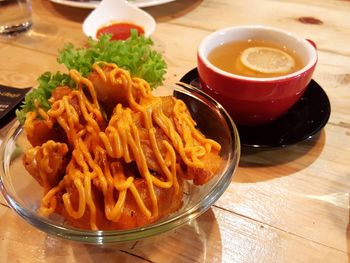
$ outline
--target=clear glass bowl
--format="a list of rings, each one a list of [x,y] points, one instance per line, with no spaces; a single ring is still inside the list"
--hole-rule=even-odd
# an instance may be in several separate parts
[[[240,145],[238,133],[235,124],[221,105],[200,90],[186,84],[180,84],[176,86],[166,86],[157,90],[156,95],[173,95],[183,100],[187,105],[200,130],[208,137],[218,141],[222,146],[221,155],[224,161],[219,173],[204,186],[195,186],[190,182],[185,182],[183,206],[180,210],[153,224],[129,230],[102,231],[88,231],[69,227],[59,215],[48,218],[41,217],[37,212],[43,192],[42,188],[28,173],[22,165],[22,154],[31,146],[27,140],[22,127],[17,122],[12,128],[2,143],[0,154],[1,161],[0,176],[0,182],[1,190],[8,203],[18,214],[35,227],[49,234],[67,239],[90,244],[120,244],[133,242],[160,235],[184,224],[204,213],[224,192],[230,183],[239,161],[240,153]]]

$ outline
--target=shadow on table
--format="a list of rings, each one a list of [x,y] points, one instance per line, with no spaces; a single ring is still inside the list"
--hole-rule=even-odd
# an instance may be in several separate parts
[[[202,0],[178,0],[165,4],[149,7],[143,9],[148,12],[150,14],[155,18],[157,22],[166,22],[170,20],[184,15],[192,11],[199,5],[204,1]]]
[[[105,263],[114,262],[165,262],[169,263],[176,262],[221,262],[222,252],[221,233],[214,212],[210,209],[200,217],[177,229],[157,238],[142,242],[135,242],[129,246],[112,246],[102,247],[82,244],[75,242],[53,237],[35,229],[27,223],[8,207],[0,204],[0,252],[3,262],[13,261],[24,262],[86,262],[84,263],[101,262]]]
[[[252,168],[256,169],[258,176],[249,176],[249,182],[253,182],[269,180],[278,177],[287,176],[304,169],[313,163],[319,156],[321,154],[325,144],[326,134],[324,130],[322,131],[310,139],[306,141],[284,148],[260,149],[246,148],[242,147],[241,159],[239,164],[240,170],[233,179],[237,182],[247,182],[247,177],[245,171],[252,173]],[[266,174],[264,174],[264,170],[266,170]]]
[[[185,225],[175,230],[156,238],[152,238],[148,240],[135,242],[125,246],[111,246],[102,247],[72,243],[71,250],[71,256],[67,259],[74,259],[73,262],[166,262],[185,262],[189,261],[194,262],[207,262],[207,258],[210,254],[210,260],[215,259],[216,262],[221,262],[222,247],[221,242],[220,230],[213,211],[210,208],[205,214]],[[57,239],[58,246],[45,248],[47,258],[51,258],[57,255],[57,251],[61,246],[64,250],[68,249],[66,244]],[[52,239],[50,236],[46,238]]]
[[[92,10],[93,9],[87,9],[83,8],[73,7],[57,4],[49,1],[44,1],[47,3],[43,3],[48,10],[56,16],[60,17],[60,16],[70,21],[79,22],[77,23],[82,23]]]

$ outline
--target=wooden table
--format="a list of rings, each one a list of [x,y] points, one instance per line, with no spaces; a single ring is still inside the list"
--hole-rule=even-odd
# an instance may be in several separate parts
[[[349,220],[350,212],[350,152],[350,2],[325,0],[247,1],[217,0],[178,0],[171,3],[144,9],[157,19],[157,27],[153,37],[156,49],[163,53],[168,65],[167,83],[173,83],[196,65],[196,49],[201,40],[212,31],[228,26],[247,24],[263,24],[282,28],[315,41],[318,47],[319,61],[314,77],[327,93],[332,107],[332,113],[328,123],[319,135],[310,140],[287,148],[265,151],[243,152],[239,166],[227,191],[211,209],[191,223],[166,236],[158,243],[121,250],[88,246],[54,238],[35,229],[14,213],[2,198],[0,206],[0,262],[297,262],[350,262]],[[34,26],[30,32],[14,38],[0,40],[0,83],[19,87],[36,86],[36,79],[43,71],[54,71],[61,68],[56,62],[57,50],[67,41],[79,46],[84,45],[86,39],[81,30],[82,22],[90,11],[57,5],[45,0],[33,0],[33,16]]]

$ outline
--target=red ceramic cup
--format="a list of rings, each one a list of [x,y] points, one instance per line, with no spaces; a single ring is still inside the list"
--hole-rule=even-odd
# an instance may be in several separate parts
[[[258,25],[260,26],[242,26],[226,28],[212,33],[203,40],[199,46],[197,55],[198,71],[202,88],[207,93],[220,102],[229,113],[237,124],[244,125],[260,125],[265,124],[279,117],[296,103],[304,93],[310,81],[317,62],[317,52],[314,43],[303,38],[279,29]],[[222,70],[210,63],[207,58],[209,53],[215,48],[225,43],[249,39],[262,40],[284,46],[291,50],[295,51],[304,65],[302,69],[290,74],[277,77],[264,78],[248,77],[233,74]]]

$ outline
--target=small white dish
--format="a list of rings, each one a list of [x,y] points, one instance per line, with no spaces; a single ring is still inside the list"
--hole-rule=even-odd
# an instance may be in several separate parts
[[[156,23],[153,17],[146,12],[140,9],[135,6],[130,4],[125,0],[102,0],[99,6],[90,13],[83,23],[83,31],[86,36],[91,37],[96,40],[96,33],[100,28],[109,24],[121,22],[125,22],[134,24],[140,26],[144,29],[144,35],[147,37],[151,36],[155,29]]]

